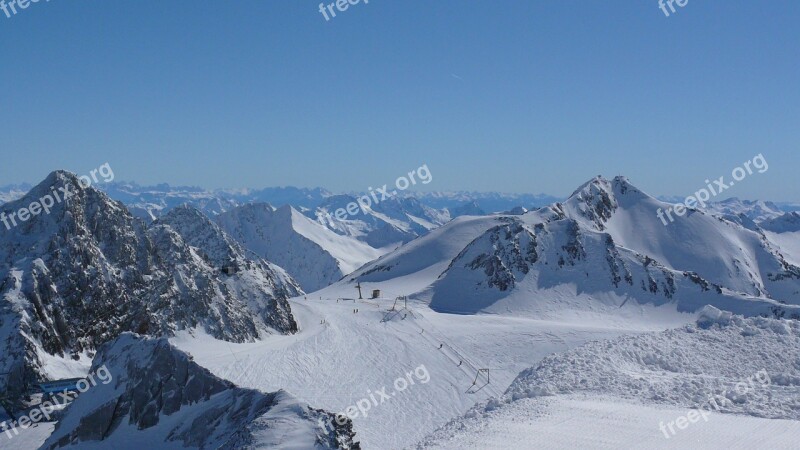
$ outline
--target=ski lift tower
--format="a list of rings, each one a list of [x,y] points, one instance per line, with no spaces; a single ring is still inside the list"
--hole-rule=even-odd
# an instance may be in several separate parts
[[[359,295],[359,299],[363,299],[362,294],[361,288],[360,281],[359,281],[356,286],[357,290],[358,288]]]

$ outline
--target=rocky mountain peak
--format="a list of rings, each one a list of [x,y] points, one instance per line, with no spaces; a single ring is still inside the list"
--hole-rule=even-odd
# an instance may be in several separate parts
[[[350,420],[335,422],[333,414],[311,408],[284,391],[268,393],[238,387],[232,383],[218,378],[194,362],[191,356],[175,348],[165,339],[151,339],[126,332],[113,342],[102,347],[95,358],[91,372],[97,374],[95,385],[72,403],[42,448],[47,450],[102,442],[104,447],[144,448],[160,442],[165,446],[187,448],[266,448],[289,433],[303,440],[306,448],[358,449]],[[333,429],[319,426],[325,422],[337,423]]]

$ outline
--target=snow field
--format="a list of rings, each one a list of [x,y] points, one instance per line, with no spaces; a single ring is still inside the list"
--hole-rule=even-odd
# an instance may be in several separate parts
[[[524,399],[478,417],[468,418],[448,425],[414,447],[418,450],[456,450],[471,449],[494,450],[552,450],[593,449],[603,450],[666,449],[749,450],[762,448],[777,449],[796,449],[800,428],[800,422],[787,420],[773,420],[712,412],[706,423],[702,420],[667,438],[659,429],[659,424],[688,413],[686,409],[656,405],[645,405],[614,399],[572,395]]]
[[[661,332],[630,335],[607,341],[591,342],[574,349],[545,357],[538,365],[522,372],[502,397],[491,399],[474,407],[465,415],[450,422],[419,443],[417,448],[638,448],[797,448],[796,440],[800,429],[800,324],[796,321],[739,317],[708,307],[701,311],[698,323]]]
[[[449,420],[462,414],[475,404],[501,394],[522,370],[549,354],[575,347],[588,341],[662,329],[661,320],[630,320],[623,326],[587,316],[575,322],[544,321],[529,318],[494,315],[458,316],[436,313],[420,302],[409,301],[409,311],[386,313],[395,300],[335,301],[339,296],[351,296],[355,291],[349,284],[332,286],[320,292],[291,300],[292,309],[300,325],[300,332],[292,336],[272,336],[261,342],[249,344],[233,344],[217,341],[198,333],[184,333],[172,340],[175,345],[193,355],[196,361],[217,375],[243,386],[269,391],[284,389],[317,408],[340,412],[384,388],[391,394],[394,380],[423,365],[431,376],[428,384],[416,383],[354,418],[357,437],[365,448],[401,448],[411,445]],[[489,368],[491,382],[487,386],[475,369]],[[673,313],[672,323],[679,318],[688,321],[688,316]]]

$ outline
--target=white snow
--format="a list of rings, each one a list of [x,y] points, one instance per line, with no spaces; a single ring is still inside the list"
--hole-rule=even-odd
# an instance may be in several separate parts
[[[332,283],[366,263],[378,257],[385,252],[372,247],[354,238],[339,235],[308,218],[290,206],[285,206],[274,211],[268,204],[250,204],[235,208],[217,217],[217,222],[231,236],[252,252],[276,264],[286,270],[301,286],[305,292],[314,291]]]
[[[424,364],[430,375],[430,382],[412,386],[371,409],[366,417],[359,416],[354,419],[356,437],[367,448],[398,448],[412,444],[452,418],[464,413],[475,403],[501,394],[521,370],[551,353],[575,347],[587,341],[661,329],[687,322],[691,318],[670,308],[636,307],[625,318],[586,313],[573,321],[541,320],[532,317],[493,315],[454,316],[431,311],[424,303],[409,300],[409,310],[386,313],[395,299],[336,301],[339,297],[352,297],[355,292],[350,284],[341,284],[290,302],[301,331],[294,336],[273,336],[255,344],[231,344],[212,340],[199,333],[183,333],[170,341],[194,356],[195,361],[220,376],[243,386],[269,391],[284,389],[311,405],[338,413],[385,386],[391,393],[394,380]],[[474,386],[480,368],[490,368],[491,384],[485,385],[483,375]],[[466,391],[481,388],[475,395]],[[402,290],[402,285],[394,284],[393,289]]]
[[[779,233],[768,231],[764,231],[766,236],[781,252],[789,263],[800,266],[800,231]]]
[[[293,208],[289,207],[291,214],[291,222],[295,231],[320,246],[333,256],[339,263],[344,274],[351,273],[367,262],[374,260],[381,255],[380,251],[354,239],[336,234],[321,226]]]
[[[705,210],[715,215],[723,216],[726,215],[743,215],[756,222],[760,222],[781,216],[784,212],[775,204],[769,201],[755,200],[744,200],[735,197],[717,202],[712,202],[706,205]]]
[[[430,450],[462,450],[466,449],[503,450],[543,449],[550,450],[595,449],[690,449],[723,450],[736,449],[749,450],[758,448],[781,449],[795,449],[800,431],[800,421],[773,420],[711,412],[706,423],[702,418],[666,439],[658,425],[688,414],[686,409],[653,405],[642,405],[615,399],[593,398],[589,399],[578,396],[564,396],[521,400],[504,408],[491,411],[482,417],[467,420],[437,433],[415,448]]]
[[[674,222],[665,217],[666,224],[656,215],[659,209],[665,211],[673,205],[661,202],[638,190],[621,177],[611,181],[596,178],[564,203],[568,216],[580,221],[588,228],[598,227],[584,213],[586,199],[599,197],[596,191],[605,190],[613,202],[618,202],[618,206],[603,224],[603,231],[611,235],[617,244],[650,257],[672,269],[696,272],[707,280],[743,293],[757,296],[767,283],[767,270],[777,271],[777,267],[768,266],[767,263],[771,256],[757,233],[698,210],[689,210],[682,218],[673,213]]]
[[[268,205],[248,205],[223,213],[217,222],[248,248],[282,266],[308,289],[327,288],[289,301],[300,329],[295,335],[271,335],[255,342],[236,344],[215,340],[199,329],[182,331],[170,341],[193,356],[198,364],[239,385],[268,392],[284,390],[316,408],[339,412],[384,389],[394,395],[353,418],[356,433],[364,448],[394,449],[403,447],[467,449],[566,448],[729,448],[739,446],[790,448],[800,430],[800,329],[796,322],[757,318],[745,319],[711,307],[687,314],[717,300],[717,292],[683,294],[658,301],[638,301],[647,295],[636,291],[647,277],[692,270],[724,286],[720,297],[746,311],[754,303],[778,304],[762,296],[770,271],[779,269],[779,248],[790,262],[800,260],[796,239],[789,231],[759,233],[697,210],[665,227],[654,214],[663,204],[621,181],[592,180],[564,204],[513,216],[461,217],[385,255],[352,237],[338,235],[288,206],[275,211]],[[502,250],[502,243],[486,236],[488,230],[513,220],[530,230],[540,223],[541,262],[563,253],[573,220],[580,223],[581,242],[590,254],[574,265],[531,268],[510,292],[474,292],[487,275],[484,271],[467,272],[459,259],[477,239],[476,250]],[[712,394],[733,390],[738,382],[764,369],[772,383],[742,395],[730,395],[731,405],[666,439],[658,424],[675,420]],[[629,290],[608,289],[606,258],[604,232],[613,238],[617,259],[629,265],[636,281]],[[309,431],[303,427],[281,436],[263,435],[264,442],[282,448],[306,448]],[[54,358],[43,361],[48,374],[59,377],[82,373],[88,363],[85,357],[73,362]],[[598,201],[603,193],[611,195],[618,208],[599,220],[583,201]],[[424,366],[431,381],[418,382],[399,392],[393,383]],[[269,428],[271,421],[284,422],[296,416],[276,410],[255,425]],[[357,300],[356,279],[365,295],[378,288],[381,298]],[[131,427],[131,446],[147,444]],[[415,224],[426,228],[434,223],[420,217],[409,216]],[[656,260],[643,265],[637,262],[643,254]],[[401,227],[402,223],[386,215],[380,219]],[[178,425],[166,420],[159,432]],[[295,403],[286,403],[284,412],[291,412]],[[685,325],[699,317],[699,326]],[[462,265],[450,271],[455,259]]]
[[[657,333],[624,336],[610,341],[591,342],[572,350],[545,358],[534,367],[522,372],[504,395],[476,406],[462,417],[452,421],[421,442],[419,448],[677,448],[689,446],[699,448],[747,448],[748,444],[760,448],[796,448],[796,437],[800,431],[800,323],[793,321],[735,316],[707,307],[701,313],[697,324]],[[688,417],[691,423],[679,422],[681,416]]]
[[[55,422],[41,422],[26,428],[20,428],[9,430],[8,433],[0,433],[0,449],[28,449],[32,450],[40,448],[41,446],[52,433],[55,427]],[[11,439],[7,434],[11,434]]]

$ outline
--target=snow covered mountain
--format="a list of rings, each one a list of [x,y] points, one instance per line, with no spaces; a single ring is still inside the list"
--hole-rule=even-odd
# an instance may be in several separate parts
[[[705,209],[710,213],[721,216],[726,216],[728,215],[737,216],[741,214],[758,223],[762,221],[775,218],[781,216],[784,212],[779,206],[772,202],[759,200],[742,200],[735,197],[721,201],[709,203]]]
[[[640,191],[622,177],[618,177],[611,181],[595,179],[586,184],[565,202],[564,207],[566,215],[580,222],[583,227],[609,234],[618,245],[654,259],[672,270],[695,272],[708,281],[733,291],[756,297],[769,298],[793,304],[800,304],[800,269],[786,261],[784,256],[759,234],[734,223],[713,216],[699,210],[689,210],[687,214],[666,225],[657,217],[657,210],[667,206]]]
[[[313,188],[300,188],[288,186],[289,187],[270,187],[259,189],[241,189],[217,191],[219,195],[232,199],[240,204],[251,203],[267,203],[281,206],[286,205],[290,205],[300,210],[305,210],[312,209],[334,194],[327,190],[319,187]]]
[[[274,211],[270,204],[244,204],[216,217],[217,222],[229,235],[255,254],[275,263],[287,271],[300,285],[307,292],[312,292],[333,283],[362,265],[380,256],[381,252],[360,241],[347,236],[341,236],[318,224],[290,206],[284,206]]]
[[[80,396],[69,406],[53,432],[41,448],[48,450],[63,448],[100,449],[165,449],[174,448],[207,449],[271,448],[294,449],[358,449],[349,419],[336,422],[334,414],[312,408],[284,391],[269,393],[237,387],[233,383],[219,379],[193,361],[191,356],[172,347],[166,339],[150,339],[127,333],[100,349],[93,363],[91,373],[96,373],[101,367],[110,374],[111,383],[98,383]],[[327,429],[319,424],[332,423]]]
[[[477,216],[486,215],[486,212],[482,209],[480,207],[477,201],[472,201],[456,207],[452,207],[448,208],[450,215],[454,218],[467,215]],[[514,208],[522,208],[524,207],[518,206]]]
[[[304,293],[298,284],[282,268],[247,251],[200,211],[188,205],[183,205],[173,209],[154,223],[154,227],[168,226],[180,235],[188,245],[195,249],[204,262],[214,268],[223,268],[229,272],[223,279],[228,290],[238,298],[246,301],[250,311],[256,312],[263,322],[283,331],[297,331],[287,299]]]
[[[178,205],[188,204],[213,217],[237,206],[249,203],[269,203],[275,205],[291,205],[297,208],[308,209],[314,208],[333,194],[321,188],[309,188],[280,187],[257,189],[211,190],[196,187],[161,184],[153,186],[142,186],[135,183],[113,182],[98,186],[111,197],[126,204],[133,214],[146,220],[154,220]]]
[[[539,208],[563,200],[562,198],[544,194],[521,194],[490,192],[446,191],[436,191],[432,192],[424,192],[416,194],[417,198],[425,204],[435,208],[452,210],[474,202],[479,209],[488,213],[495,213],[510,210],[516,207],[524,207],[530,209]]]
[[[781,216],[766,220],[758,224],[758,226],[768,240],[774,244],[785,255],[787,260],[795,265],[800,265],[800,213],[796,212],[789,212]]]
[[[238,206],[254,203],[267,203],[280,206],[290,205],[340,235],[355,237],[376,248],[407,242],[450,220],[447,210],[438,210],[424,205],[413,196],[393,197],[374,205],[368,211],[342,220],[335,217],[336,210],[356,201],[356,197],[352,195],[336,195],[321,188],[308,189],[291,187],[277,188],[227,190],[211,191],[196,187],[174,186],[163,184],[152,186],[140,186],[134,183],[123,183],[115,182],[98,186],[113,198],[126,204],[134,215],[148,221],[154,220],[181,204],[191,205],[213,218]],[[16,193],[10,191],[4,194],[10,198]]]
[[[210,216],[214,216],[239,204],[236,200],[201,188],[182,186],[171,186],[167,184],[161,184],[154,186],[141,186],[135,183],[114,182],[97,185],[112,198],[125,203],[132,214],[149,222],[161,216],[174,207],[185,204],[189,204]]]
[[[795,448],[800,425],[797,405],[800,400],[800,326],[798,322],[765,318],[743,318],[708,307],[701,312],[698,322],[677,329],[588,343],[572,350],[551,355],[541,360],[536,366],[522,372],[502,396],[478,404],[463,416],[450,422],[419,443],[417,449],[514,448],[524,442],[545,441],[548,448],[575,448],[577,442],[595,448],[688,448],[702,443],[702,448],[731,448],[732,444],[762,448]]]
[[[520,215],[462,216],[402,246],[309,297],[290,300],[303,330],[289,341],[236,345],[236,357],[247,370],[231,369],[236,362],[224,348],[200,337],[172,339],[217,375],[260,390],[290,389],[306,401],[333,411],[344,410],[370,389],[390,385],[398,375],[422,364],[430,371],[430,383],[397,395],[397,401],[353,419],[355,429],[369,448],[404,448],[489,396],[500,396],[522,370],[537,364],[542,357],[599,339],[674,327],[693,320],[694,312],[709,304],[751,316],[793,316],[797,311],[790,291],[794,282],[790,271],[782,272],[781,253],[758,232],[700,211],[664,226],[655,212],[666,205],[640,192],[623,178],[590,180],[566,201]],[[381,289],[381,298],[342,302],[335,299],[353,296],[356,281],[366,290]],[[753,277],[744,281],[717,268],[727,264],[753,267]],[[463,445],[459,448],[524,448],[525,441],[500,441],[501,445]],[[500,437],[514,436],[515,416],[505,415]],[[587,414],[587,420],[610,415],[604,402]],[[656,251],[637,241],[637,233],[663,245]],[[694,351],[691,341],[686,346],[672,345],[676,356]],[[563,422],[574,403],[559,403],[559,416]],[[611,404],[615,411],[628,406],[626,397]],[[640,407],[647,420],[655,416],[651,406]],[[750,282],[765,285],[757,295]],[[352,376],[352,366],[359,367],[358,376]],[[649,425],[658,433],[657,420]],[[483,368],[491,370],[490,380]]]
[[[447,211],[440,211],[424,205],[415,197],[393,197],[372,205],[359,208],[356,214],[348,215],[343,218],[335,216],[339,209],[347,210],[349,204],[357,204],[357,198],[349,195],[336,195],[329,198],[314,210],[305,212],[310,217],[338,234],[355,238],[364,242],[375,248],[395,247],[425,234],[449,221],[451,217]]]
[[[435,310],[462,313],[485,311],[528,311],[544,315],[571,309],[615,308],[631,299],[639,303],[676,304],[681,311],[695,311],[708,303],[747,314],[796,314],[800,299],[800,268],[788,262],[785,256],[761,234],[695,209],[665,226],[656,215],[657,210],[669,206],[637,190],[622,176],[610,181],[599,177],[584,184],[564,202],[521,215],[504,215],[456,220],[360,269],[348,278],[348,282],[359,281],[392,285],[394,278],[413,280],[417,298],[426,299]]]
[[[352,430],[368,448],[405,448],[441,426],[445,428],[421,442],[434,448],[517,448],[531,439],[514,440],[515,428],[533,421],[548,443],[562,442],[569,411],[582,410],[579,428],[599,427],[612,409],[632,416],[633,434],[657,428],[659,408],[685,409],[682,397],[657,404],[614,391],[654,384],[649,393],[663,392],[653,365],[662,360],[668,376],[682,355],[716,351],[689,338],[658,341],[672,350],[666,357],[650,349],[638,356],[635,336],[619,345],[631,353],[611,354],[604,360],[623,371],[589,369],[612,379],[609,402],[577,397],[600,385],[582,373],[568,373],[563,395],[523,398],[505,404],[503,392],[524,371],[549,356],[597,340],[675,327],[694,319],[692,313],[709,304],[748,316],[796,317],[798,300],[797,268],[789,252],[772,237],[797,231],[794,215],[762,222],[729,220],[695,209],[665,226],[655,213],[666,206],[620,178],[590,180],[565,201],[528,212],[518,209],[506,214],[459,217],[381,256],[381,252],[350,236],[338,235],[294,208],[247,203],[211,217],[191,206],[173,207],[147,226],[101,192],[88,188],[49,215],[40,215],[0,237],[10,276],[21,283],[1,285],[0,342],[11,352],[0,354],[0,373],[10,367],[8,383],[85,372],[89,360],[115,368],[115,382],[88,392],[71,407],[46,445],[73,442],[78,446],[168,445],[213,446],[220,442],[255,447],[313,446],[315,442],[353,446]],[[427,378],[352,420],[353,428],[332,434],[309,421],[331,414],[310,409],[308,405],[341,412],[384,387],[391,389],[416,368],[423,368]],[[737,337],[709,333],[704,342],[724,346],[761,332],[772,344],[796,345],[790,321],[759,320],[731,331]],[[186,364],[165,342],[137,338],[124,331],[172,336],[169,340],[214,374],[184,376]],[[336,299],[353,296],[357,280],[365,290],[381,289],[381,298],[341,302]],[[723,324],[728,316],[705,309],[705,322],[690,333],[706,334],[709,319]],[[19,203],[0,206],[0,212],[15,210],[50,191],[45,187]],[[742,430],[777,429],[773,422],[736,422]],[[788,392],[775,392],[783,412],[795,401]],[[297,322],[291,337],[265,334]],[[326,286],[305,298],[296,284]],[[407,221],[414,204],[401,204],[397,222]],[[195,403],[194,378],[210,389]],[[119,341],[94,355],[94,348],[123,334]],[[614,381],[630,366],[636,380]],[[482,406],[448,426],[446,422],[467,412],[477,402]],[[598,356],[611,343],[587,345]],[[64,338],[61,352],[43,350]],[[584,359],[568,357],[558,368]],[[238,389],[221,378],[257,390]],[[561,420],[541,422],[548,412]],[[73,327],[90,331],[75,338]],[[790,381],[796,374],[780,368]],[[497,431],[487,439],[480,430]],[[543,377],[534,382],[552,386]],[[390,218],[392,211],[374,212]],[[410,215],[421,219],[425,210]]]
[[[22,184],[18,184],[8,185],[0,187],[0,205],[20,198],[33,187],[29,184],[26,183]]]
[[[6,389],[14,395],[24,391],[34,379],[48,379],[49,364],[57,359],[65,364],[90,356],[96,347],[128,330],[157,336],[173,334],[177,330],[199,328],[217,338],[240,342],[253,340],[269,332],[291,333],[298,329],[285,298],[298,292],[291,279],[263,261],[246,258],[241,251],[229,245],[219,230],[201,222],[184,220],[193,213],[187,208],[150,227],[130,214],[125,206],[92,187],[82,188],[75,174],[56,170],[21,199],[0,206],[0,213],[9,216],[47,196],[60,192],[61,201],[54,202],[47,213],[43,212],[0,232],[0,341],[4,350],[0,355],[0,389]],[[224,260],[242,268],[238,273],[226,273],[220,265]]]
[[[759,227],[766,231],[777,233],[794,233],[800,231],[800,212],[791,212],[760,222]]]
[[[271,187],[256,189],[245,188],[239,189],[221,189],[213,190],[189,186],[173,186],[165,183],[149,186],[140,185],[133,182],[115,182],[98,185],[112,198],[124,202],[134,214],[141,213],[147,217],[156,218],[175,206],[186,203],[212,215],[223,212],[233,205],[241,205],[247,203],[268,203],[279,206],[290,205],[303,212],[317,208],[335,194],[323,188]],[[538,207],[556,202],[563,199],[549,195],[511,194],[493,192],[441,191],[431,192],[407,192],[400,194],[399,198],[413,197],[428,207],[441,211],[459,207],[474,201],[480,209],[490,213],[508,210],[518,206],[529,208]],[[0,202],[17,199],[32,187],[27,184],[0,186]],[[351,193],[347,196],[354,198],[364,193]]]

